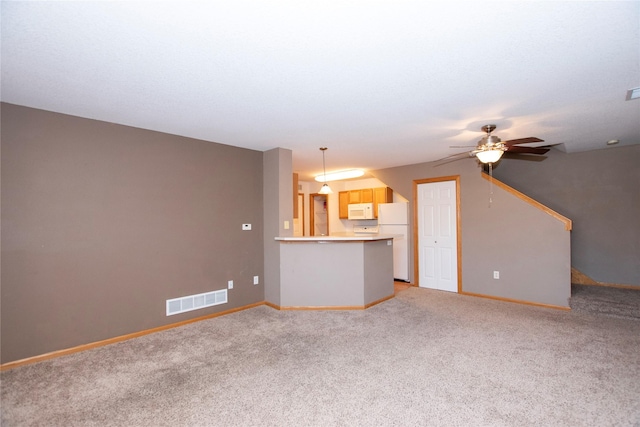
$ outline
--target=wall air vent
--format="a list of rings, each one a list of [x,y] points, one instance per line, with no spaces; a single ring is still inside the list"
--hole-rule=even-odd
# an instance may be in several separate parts
[[[227,289],[221,290],[178,298],[166,300],[166,315],[168,316],[203,308],[226,303],[228,302],[227,297]]]
[[[629,100],[639,99],[640,97],[640,87],[636,87],[638,88],[629,89],[627,92],[626,98],[627,102]]]

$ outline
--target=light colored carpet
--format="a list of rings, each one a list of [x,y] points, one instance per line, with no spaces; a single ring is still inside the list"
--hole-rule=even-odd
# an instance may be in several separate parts
[[[263,306],[85,352],[2,372],[2,426],[463,426],[640,426],[640,321],[520,305],[410,287],[395,298],[364,311],[279,311]]]
[[[572,295],[570,303],[572,310],[609,316],[623,318],[635,319],[640,321],[640,289],[631,289],[591,285],[586,285],[572,284]]]

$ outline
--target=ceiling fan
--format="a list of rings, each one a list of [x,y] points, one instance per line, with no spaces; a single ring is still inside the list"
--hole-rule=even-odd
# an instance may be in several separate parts
[[[472,151],[459,153],[440,159],[440,161],[449,159],[449,161],[458,160],[455,158],[473,157],[477,157],[479,161],[485,164],[491,164],[497,162],[501,158],[504,153],[512,153],[542,155],[549,151],[550,145],[544,146],[532,147],[520,146],[524,144],[544,142],[544,140],[534,137],[530,137],[503,141],[492,133],[496,128],[496,124],[487,124],[481,128],[486,134],[478,143]],[[449,148],[463,148],[472,146],[452,146]]]

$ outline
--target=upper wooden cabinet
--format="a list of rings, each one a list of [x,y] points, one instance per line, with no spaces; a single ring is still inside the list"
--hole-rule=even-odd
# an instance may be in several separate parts
[[[348,208],[350,193],[349,191],[340,191],[339,194],[339,218],[342,219],[348,219]]]
[[[374,197],[373,204],[374,202],[374,217],[378,219],[378,203],[389,203],[393,202],[393,190],[389,187],[381,187],[373,189]]]
[[[373,202],[373,189],[361,189],[357,190],[353,190],[349,191],[349,204],[365,203],[369,203]]]
[[[361,192],[358,190],[352,190],[347,192],[348,196],[348,203],[351,204],[357,203],[361,203]]]
[[[393,190],[388,187],[379,187],[381,188],[370,189],[372,188],[346,191],[339,192],[339,219],[348,219],[348,204],[363,203],[374,203],[374,218],[377,218],[378,214],[378,203],[388,203],[392,202],[393,196]]]
[[[374,202],[374,200],[373,189],[364,189],[360,190],[362,193],[361,197],[362,201],[361,203],[369,203]]]

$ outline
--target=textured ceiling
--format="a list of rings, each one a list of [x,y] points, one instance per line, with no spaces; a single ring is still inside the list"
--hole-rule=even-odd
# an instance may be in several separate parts
[[[259,150],[281,147],[293,150],[294,168],[305,178],[322,170],[321,146],[326,146],[327,171],[356,167],[375,169],[435,160],[462,151],[450,145],[474,145],[483,136],[479,127],[490,122],[499,125],[495,134],[504,139],[536,136],[568,152],[605,148],[605,141],[618,138],[622,145],[640,143],[640,100],[625,101],[626,90],[640,86],[640,1],[569,2],[563,1],[512,2],[342,1],[255,1],[192,2],[188,1],[2,2],[2,101],[37,108]]]

